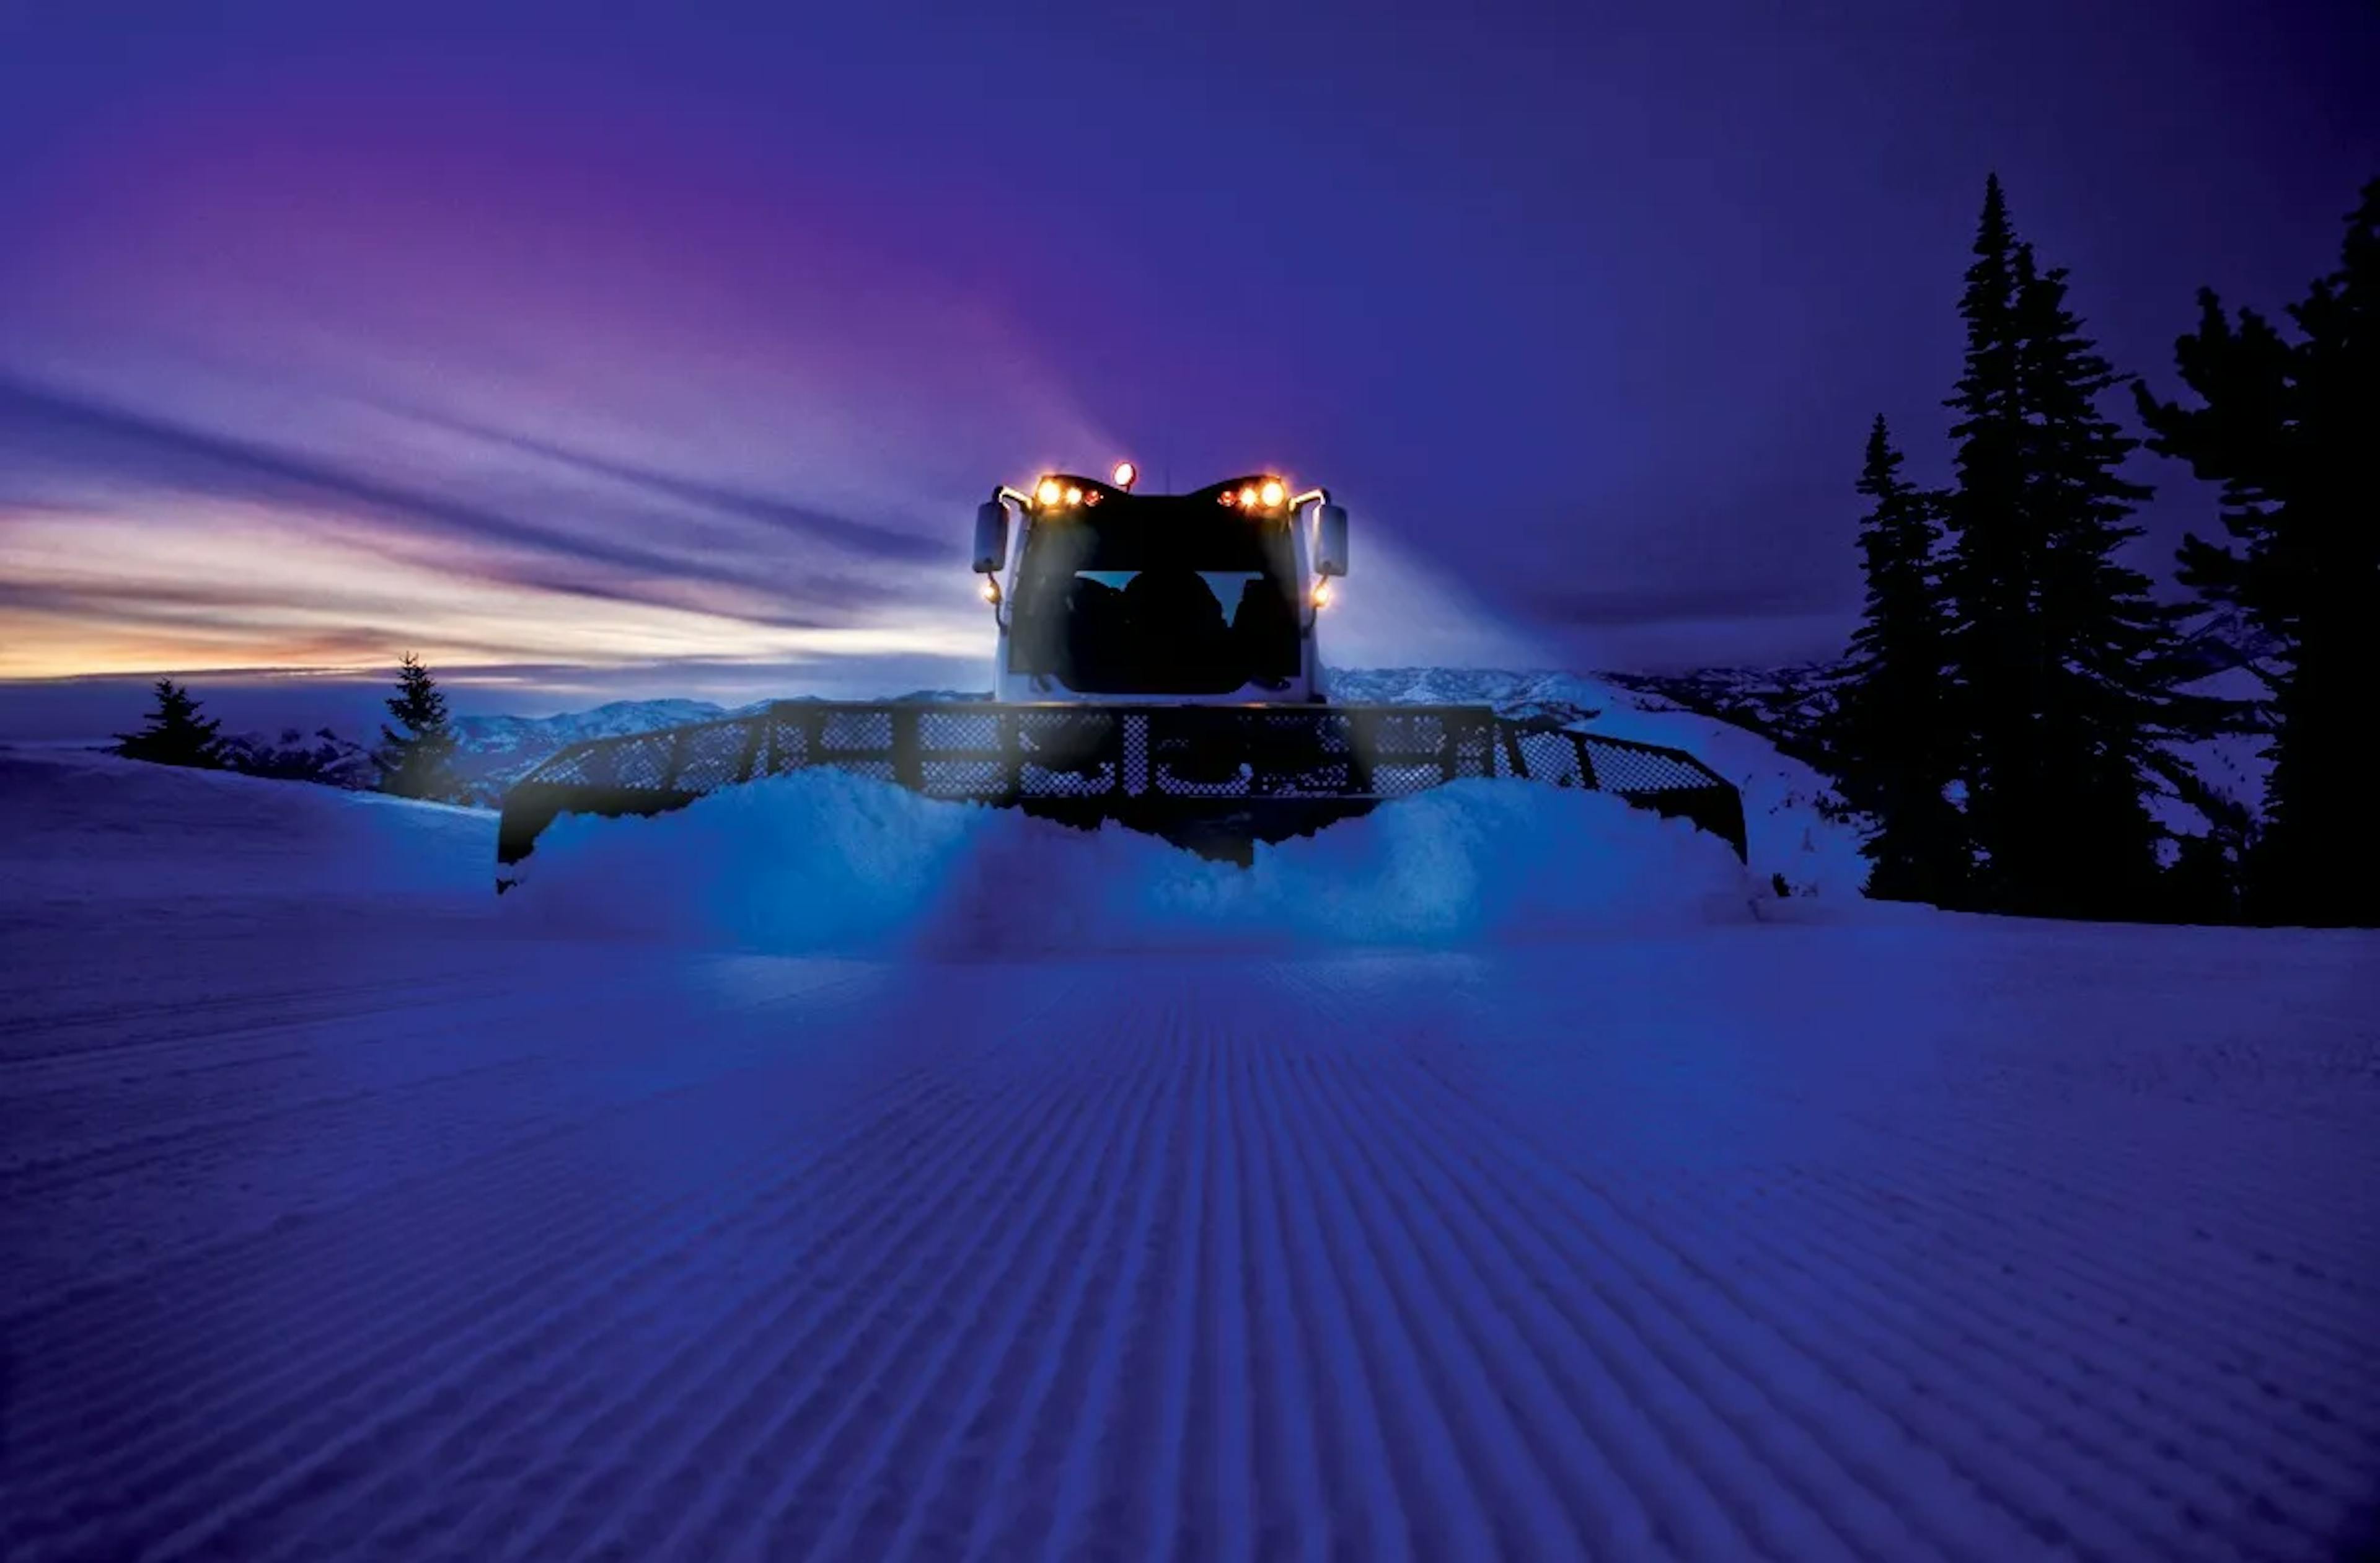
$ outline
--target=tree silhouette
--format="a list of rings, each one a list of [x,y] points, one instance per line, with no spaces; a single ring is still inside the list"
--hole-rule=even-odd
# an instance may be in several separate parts
[[[2248,861],[2249,914],[2259,920],[2368,925],[2380,854],[2369,819],[2371,721],[2380,686],[2380,483],[2374,466],[2380,422],[2380,180],[2373,181],[2349,220],[2340,265],[2287,311],[2298,333],[2293,341],[2252,309],[2241,309],[2236,326],[2213,290],[2202,290],[2200,324],[2175,345],[2180,377],[2203,405],[2189,408],[2135,387],[2155,450],[2188,462],[2196,477],[2219,483],[2226,543],[2189,535],[2180,551],[2181,579],[2211,608],[2235,608],[2277,648],[2264,669],[2273,733],[2265,828]]]
[[[1941,903],[1957,898],[1963,887],[1967,855],[1962,819],[1945,795],[1960,758],[1949,696],[1945,621],[1938,597],[1935,553],[1942,496],[1915,488],[1899,475],[1902,462],[1880,414],[1872,427],[1856,491],[1873,501],[1859,535],[1867,590],[1863,619],[1852,637],[1849,669],[1822,739],[1848,801],[1878,821],[1862,849],[1873,865],[1867,892],[1877,897]]]
[[[451,730],[445,699],[428,669],[414,652],[404,653],[397,676],[398,694],[385,701],[388,710],[405,731],[382,726],[382,743],[374,757],[382,771],[380,790],[399,795],[425,799],[448,799],[458,791],[452,765],[456,741]]]
[[[2139,531],[2126,520],[2148,491],[2117,474],[2134,442],[2097,409],[2097,397],[2119,380],[2067,304],[2064,269],[2040,270],[2031,247],[2018,240],[1997,177],[1989,181],[1961,308],[1969,341],[1954,397],[1957,481],[1945,513],[1953,543],[1943,578],[1949,607],[1949,658],[1965,741],[1966,818],[1976,847],[1975,903],[1989,909],[2052,915],[2137,915],[2146,911],[2155,891],[2158,830],[2146,806],[2152,757],[2169,709],[2173,614],[2149,599],[2147,578],[2119,563],[2115,552]]]
[[[2177,611],[2153,600],[2149,577],[2120,561],[2118,551],[2142,533],[2129,517],[2151,491],[2118,471],[2139,443],[2098,408],[2100,395],[2125,381],[2097,351],[2067,302],[2066,270],[2037,272],[2030,245],[2018,251],[2019,387],[2029,427],[2025,449],[2026,502],[2041,543],[2035,645],[2045,653],[2038,729],[2049,807],[2039,839],[2044,872],[2033,894],[2067,915],[2142,915],[2151,910],[2161,830],[2149,809],[2161,739],[2176,732]]]
[[[2038,548],[2024,525],[2022,460],[2024,422],[2018,384],[2016,240],[2000,185],[1994,175],[1989,180],[1960,306],[1968,339],[1961,373],[1949,404],[1960,415],[1953,426],[1955,479],[1943,512],[1952,546],[1942,577],[1948,605],[1947,658],[1956,693],[1968,829],[1983,857],[1976,892],[1986,904],[2007,902],[2027,871],[2019,833],[2039,810],[2028,756],[2035,651],[2030,641],[2031,586]]]
[[[220,721],[200,717],[198,703],[185,688],[162,676],[153,686],[156,704],[140,733],[117,735],[114,752],[124,757],[163,764],[217,769],[224,765],[222,742],[217,736]]]

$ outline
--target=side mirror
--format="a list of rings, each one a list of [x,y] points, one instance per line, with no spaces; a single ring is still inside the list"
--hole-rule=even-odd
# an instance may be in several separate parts
[[[1006,563],[1008,516],[1004,504],[996,499],[979,504],[976,514],[972,568],[977,573],[990,575],[999,573]]]
[[[1314,564],[1317,575],[1324,577],[1346,576],[1348,572],[1348,515],[1343,507],[1327,503],[1319,505]]]

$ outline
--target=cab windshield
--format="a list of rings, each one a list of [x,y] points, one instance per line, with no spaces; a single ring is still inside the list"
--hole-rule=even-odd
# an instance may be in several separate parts
[[[1010,655],[1011,671],[1048,676],[1074,692],[1103,694],[1226,694],[1246,686],[1278,690],[1298,675],[1301,655],[1294,596],[1294,561],[1288,528],[1227,515],[1211,520],[1138,513],[1119,504],[1109,515],[1063,519],[1035,527],[1027,539],[1017,579]]]

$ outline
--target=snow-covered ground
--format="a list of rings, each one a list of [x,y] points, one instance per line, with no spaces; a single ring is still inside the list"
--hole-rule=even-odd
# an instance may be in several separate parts
[[[722,874],[735,862],[793,896],[799,882],[768,860],[835,829],[858,896],[917,818],[816,790],[587,830],[502,903],[490,893],[492,816],[68,755],[0,755],[0,1557],[1488,1557],[2322,1558],[2372,1517],[2380,1478],[2380,944],[2366,934],[2030,925],[1837,903],[1714,906],[1698,847],[1644,815],[1565,798],[1554,846],[1459,798],[1281,858],[1269,887],[1194,895],[1135,846],[926,813],[950,854],[868,927],[757,923]],[[1083,951],[880,937],[963,907],[972,928],[1014,876],[1062,888]],[[1536,853],[1682,871],[1677,895],[1609,897],[1512,858]],[[1513,918],[1416,927],[1408,900],[1461,876]],[[1350,900],[1330,916],[1284,923],[1328,871]]]

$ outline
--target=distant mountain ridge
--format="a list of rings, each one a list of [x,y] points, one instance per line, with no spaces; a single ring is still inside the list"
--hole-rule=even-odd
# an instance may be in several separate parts
[[[732,709],[707,700],[678,698],[612,701],[587,710],[536,718],[504,715],[460,717],[452,723],[458,740],[455,769],[469,790],[471,802],[491,805],[500,802],[504,790],[553,754],[575,744],[752,714],[778,703],[820,700],[817,696],[790,696],[753,701]],[[988,699],[989,691],[921,691],[895,697],[903,702]]]
[[[611,701],[586,710],[539,717],[499,715],[460,717],[452,723],[457,740],[455,770],[470,793],[470,802],[493,805],[511,783],[560,749],[586,740],[623,736],[718,719],[731,714],[727,709],[708,700],[672,698]]]

